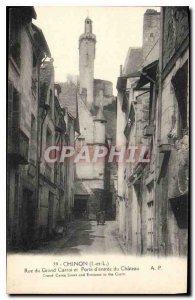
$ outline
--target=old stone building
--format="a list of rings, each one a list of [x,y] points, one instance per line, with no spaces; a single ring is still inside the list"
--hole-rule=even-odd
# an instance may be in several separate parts
[[[37,17],[33,7],[9,8],[9,39],[8,102],[8,137],[7,150],[8,154],[7,165],[7,208],[8,224],[7,229],[8,247],[29,248],[36,245],[42,240],[49,239],[59,232],[65,232],[68,223],[72,218],[74,199],[73,187],[74,183],[74,167],[73,162],[59,163],[61,162],[51,163],[47,162],[44,155],[47,148],[54,145],[61,146],[67,144],[74,145],[75,133],[75,118],[60,104],[60,97],[61,87],[55,83],[53,61],[46,41],[41,29],[32,23],[32,19]]]
[[[75,173],[75,165],[73,159],[68,159],[64,161],[65,175],[65,188],[66,192],[65,197],[65,215],[67,222],[72,221],[74,218],[74,193]],[[77,115],[77,112],[75,117],[70,113],[68,109],[66,109],[65,119],[67,128],[66,130],[65,141],[65,145],[74,147],[75,149],[75,139],[78,134],[79,130],[78,113]]]
[[[9,7],[9,35],[7,123],[7,235],[8,249],[13,248],[27,250],[58,235],[65,235],[69,224],[74,218],[95,220],[98,210],[105,211],[107,220],[117,218],[119,239],[127,253],[139,255],[186,255],[188,247],[188,191],[189,169],[189,12],[187,7],[162,7],[160,12],[153,9],[146,9],[143,20],[143,38],[142,47],[130,47],[117,81],[117,100],[113,95],[113,87],[110,81],[94,78],[94,70],[96,47],[96,37],[92,29],[92,21],[88,16],[84,23],[84,32],[79,38],[79,76],[69,76],[67,82],[55,82],[55,75],[53,61],[48,45],[41,29],[33,24],[36,14],[34,7]],[[60,158],[64,146],[71,146],[77,155],[83,151],[78,160],[66,157],[62,162]],[[114,148],[114,155],[119,156],[124,146],[126,150],[124,160],[107,160],[110,153]],[[106,157],[93,161],[93,155],[103,149],[109,150]],[[50,155],[50,163],[45,154],[50,146],[55,148]]]
[[[189,25],[189,9],[186,7],[162,8],[162,22],[161,43],[162,47],[160,52],[159,67],[160,76],[159,81],[159,93],[158,102],[160,118],[159,117],[158,140],[158,156],[158,163],[157,186],[156,193],[162,195],[162,199],[159,202],[159,210],[164,212],[158,221],[156,243],[160,253],[165,254],[171,254],[186,255],[188,248],[188,203],[189,157]]]
[[[42,60],[45,56],[50,56],[50,52],[42,32],[38,28],[32,24],[32,18],[36,18],[36,14],[33,7],[22,7],[18,8],[13,8],[9,9],[9,42],[8,89],[8,125],[7,123],[8,134],[7,153],[8,151],[7,182],[7,194],[8,230],[8,245],[29,244],[34,238],[35,230],[37,222],[37,209],[38,205],[37,198],[37,162],[38,154],[37,141],[38,137],[37,133],[38,119],[39,80],[40,68]]]
[[[149,102],[149,87],[148,85],[139,90],[135,89],[135,88],[140,77],[142,67],[153,59],[154,61],[158,59],[158,51],[155,50],[159,48],[160,20],[160,14],[154,10],[147,10],[144,15],[143,38],[143,46],[140,48],[134,48],[130,47],[126,58],[124,66],[118,79],[117,86],[118,93],[117,100],[117,147],[119,151],[123,145],[132,146],[138,146],[141,144],[147,144],[147,139],[143,140],[141,135],[145,120],[148,118],[147,109],[142,113],[139,108],[140,104],[146,106]],[[134,241],[132,246],[130,240],[137,240],[139,228],[138,228],[136,212],[138,209],[138,202],[132,199],[136,196],[134,189],[132,192],[132,187],[128,183],[128,179],[134,167],[134,165],[125,161],[118,164],[118,188],[117,211],[119,226],[119,233],[124,240],[127,247],[130,247],[132,252],[137,252],[131,248],[136,246]],[[137,190],[139,190],[139,186],[137,186]]]
[[[123,241],[126,251],[133,254],[166,255],[182,255],[187,253],[187,215],[188,181],[188,128],[189,124],[188,117],[188,45],[189,25],[187,8],[162,8],[161,15],[153,10],[147,10],[144,16],[143,43],[142,49],[130,49],[122,74],[118,79],[117,87],[118,91],[117,108],[117,143],[119,148],[121,144],[133,145],[141,149],[144,145],[148,147],[143,154],[144,162],[125,163],[118,165],[118,187],[117,216],[119,228],[119,233]]]
[[[39,167],[40,168],[39,175],[39,184],[38,188],[39,192],[39,235],[43,238],[48,235],[51,235],[55,226],[55,216],[57,209],[57,205],[58,205],[56,192],[56,186],[54,182],[54,163],[48,163],[44,158],[44,153],[48,147],[54,145],[55,141],[55,132],[54,111],[55,105],[54,98],[55,94],[54,83],[54,72],[53,63],[51,59],[50,61],[46,61],[42,64],[40,72],[40,98],[41,102],[40,111],[39,117],[40,117],[39,135],[40,141],[39,140],[40,155],[39,160],[40,158]]]
[[[111,82],[99,79],[94,79],[94,69],[95,55],[96,37],[93,33],[92,26],[92,21],[88,16],[85,20],[84,32],[79,39],[79,85],[78,106],[78,110],[80,125],[80,135],[77,140],[77,146],[78,148],[84,145],[89,146],[92,153],[97,145],[104,145],[109,147],[109,143],[113,143],[115,134],[114,131],[116,127],[114,120],[111,125],[111,119],[115,119],[116,111],[115,100],[113,96],[112,84]],[[103,159],[100,161],[88,164],[83,162],[76,164],[76,172],[75,207],[85,211],[90,219],[94,219],[98,210],[105,210],[107,214],[112,211],[113,199],[113,172]],[[113,131],[109,130],[112,125],[113,127]]]
[[[62,87],[61,100],[64,106],[68,106],[72,115],[76,118],[76,110],[78,114],[80,127],[79,134],[76,139],[76,145],[77,150],[85,146],[89,147],[89,151],[92,153],[97,145],[104,145],[107,147],[115,143],[116,117],[116,102],[113,96],[113,88],[111,82],[99,79],[94,79],[94,67],[95,55],[96,37],[92,31],[92,20],[87,17],[84,24],[84,32],[79,39],[79,79],[75,81],[74,79],[69,80],[65,83],[60,83]],[[112,215],[115,204],[114,197],[115,188],[114,187],[114,180],[115,168],[103,161],[96,163],[81,161],[75,164],[76,172],[75,174],[74,209],[75,216],[79,218],[84,215],[94,220],[99,209],[106,210],[107,214]]]

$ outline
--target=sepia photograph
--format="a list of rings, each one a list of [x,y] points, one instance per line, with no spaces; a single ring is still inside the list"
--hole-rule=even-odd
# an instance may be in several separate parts
[[[83,287],[93,277],[98,283],[100,293],[152,294],[187,293],[187,266],[189,242],[189,135],[190,13],[189,6],[165,6],[161,7],[139,6],[7,6],[7,176],[7,224],[6,228],[7,250],[7,293],[51,293],[51,280],[46,290],[46,280],[60,279],[53,287],[54,293],[98,293],[95,288]],[[165,284],[163,289],[149,286],[138,291],[135,286],[128,286],[128,276],[138,278],[146,277],[147,265],[152,278]],[[57,286],[65,278],[79,285],[76,292],[68,286]],[[43,277],[43,287],[33,287],[33,281],[29,274]],[[110,283],[103,289],[102,277]],[[118,279],[118,287],[112,287],[112,280]],[[171,275],[166,278],[166,266]],[[172,283],[167,282],[173,276]]]

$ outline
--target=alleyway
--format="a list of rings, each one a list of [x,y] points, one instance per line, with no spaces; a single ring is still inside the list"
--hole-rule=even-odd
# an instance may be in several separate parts
[[[116,221],[108,221],[103,225],[99,225],[98,227],[95,221],[87,221],[83,220],[81,221],[76,221],[72,224],[71,229],[66,237],[60,238],[54,241],[49,241],[46,245],[39,247],[40,248],[31,252],[39,254],[41,253],[60,254],[77,255],[98,254],[108,254],[106,253],[115,254],[122,254],[123,252],[115,236],[116,228]]]

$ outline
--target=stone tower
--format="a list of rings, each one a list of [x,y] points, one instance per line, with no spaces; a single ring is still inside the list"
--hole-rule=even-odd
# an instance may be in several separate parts
[[[144,65],[146,65],[150,63],[156,59],[158,59],[159,53],[159,47],[160,27],[160,13],[153,9],[147,9],[144,15],[143,34],[143,55]]]
[[[96,37],[92,32],[92,21],[88,16],[85,20],[85,25],[84,34],[81,35],[79,39],[79,64],[80,86],[80,94],[84,96],[85,98],[86,103],[89,109],[93,109],[94,99],[93,93],[94,85],[94,65],[95,53]]]

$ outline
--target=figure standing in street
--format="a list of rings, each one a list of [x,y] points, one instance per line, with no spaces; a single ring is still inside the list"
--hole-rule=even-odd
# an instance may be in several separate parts
[[[99,226],[101,214],[101,211],[99,210],[96,215],[97,226],[98,224]]]
[[[100,218],[100,222],[103,226],[105,223],[105,211],[101,211]]]

